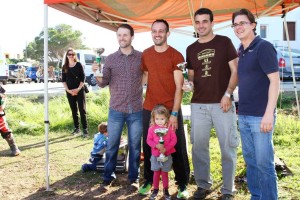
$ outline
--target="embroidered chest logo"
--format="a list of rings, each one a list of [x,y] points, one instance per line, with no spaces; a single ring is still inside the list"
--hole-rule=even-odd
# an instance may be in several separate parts
[[[201,64],[203,73],[201,77],[209,77],[211,76],[210,72],[211,68],[210,64],[211,64],[210,58],[216,57],[215,56],[215,49],[206,49],[202,51],[197,54],[197,57],[199,61],[203,61],[202,62]]]

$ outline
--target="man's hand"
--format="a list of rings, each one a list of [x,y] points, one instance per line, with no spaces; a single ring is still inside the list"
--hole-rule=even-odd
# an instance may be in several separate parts
[[[172,115],[171,115],[169,119],[168,127],[170,128],[171,127],[174,131],[177,130],[178,126],[178,122],[177,117],[176,117]]]
[[[193,91],[194,85],[192,81],[187,81],[189,82],[184,82],[182,88],[183,91],[185,92],[189,92]]]
[[[97,63],[96,62],[95,60],[94,63],[92,65],[92,70],[95,74],[96,71],[101,69],[101,65]],[[99,67],[99,65],[100,65],[100,66]]]
[[[273,128],[274,118],[273,113],[271,114],[267,114],[265,113],[262,119],[260,126],[260,131],[264,133],[266,133],[272,130]]]
[[[232,104],[231,98],[226,96],[223,96],[220,103],[220,106],[224,113],[225,112],[229,112],[227,111],[231,108]]]

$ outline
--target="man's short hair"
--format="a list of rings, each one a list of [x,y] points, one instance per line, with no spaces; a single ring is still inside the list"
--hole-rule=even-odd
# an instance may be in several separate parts
[[[194,17],[197,15],[199,15],[208,14],[210,17],[210,21],[213,22],[213,17],[214,19],[212,11],[210,9],[206,8],[201,8],[199,9],[195,12]]]
[[[169,25],[167,21],[163,19],[156,19],[152,24],[152,26],[150,27],[152,27],[154,23],[164,23],[166,27],[166,32],[169,32]]]
[[[130,35],[133,36],[134,36],[134,31],[133,27],[128,24],[122,24],[117,28],[119,29],[120,28],[124,28],[129,30],[130,31]]]
[[[232,16],[232,24],[234,24],[234,19],[239,15],[243,15],[247,17],[250,22],[250,23],[254,23],[257,24],[256,20],[255,22],[255,17],[251,12],[250,10],[243,8],[244,9],[240,9],[240,10],[233,13]],[[254,34],[257,35],[256,30],[256,25],[255,28],[253,30]]]

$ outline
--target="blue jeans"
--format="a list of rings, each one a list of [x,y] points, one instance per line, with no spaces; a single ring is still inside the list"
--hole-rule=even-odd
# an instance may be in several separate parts
[[[238,116],[239,122],[239,127],[241,136],[242,144],[242,148],[244,159],[247,165],[247,182],[251,195],[251,200],[277,200],[278,198],[277,177],[275,169],[273,140],[272,138],[274,129],[268,133],[264,133],[260,132],[260,125],[262,117],[240,115]],[[274,116],[274,125],[275,127],[276,116]]]
[[[108,125],[108,142],[106,150],[106,158],[104,167],[104,171],[103,180],[106,181],[112,181],[115,177],[114,173],[116,166],[118,153],[122,131],[124,124],[126,123],[128,131],[128,136],[129,158],[129,164],[128,181],[135,181],[139,179],[139,175],[140,155],[141,147],[142,125],[142,111],[134,113],[126,113],[120,112],[110,109],[109,108]]]

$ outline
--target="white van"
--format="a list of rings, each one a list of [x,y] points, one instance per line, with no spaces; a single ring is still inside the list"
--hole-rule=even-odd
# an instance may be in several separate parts
[[[9,70],[8,64],[7,66],[6,58],[4,54],[1,50],[1,47],[0,50],[0,81],[1,83],[2,81],[3,85],[7,85],[6,84],[8,80]]]

